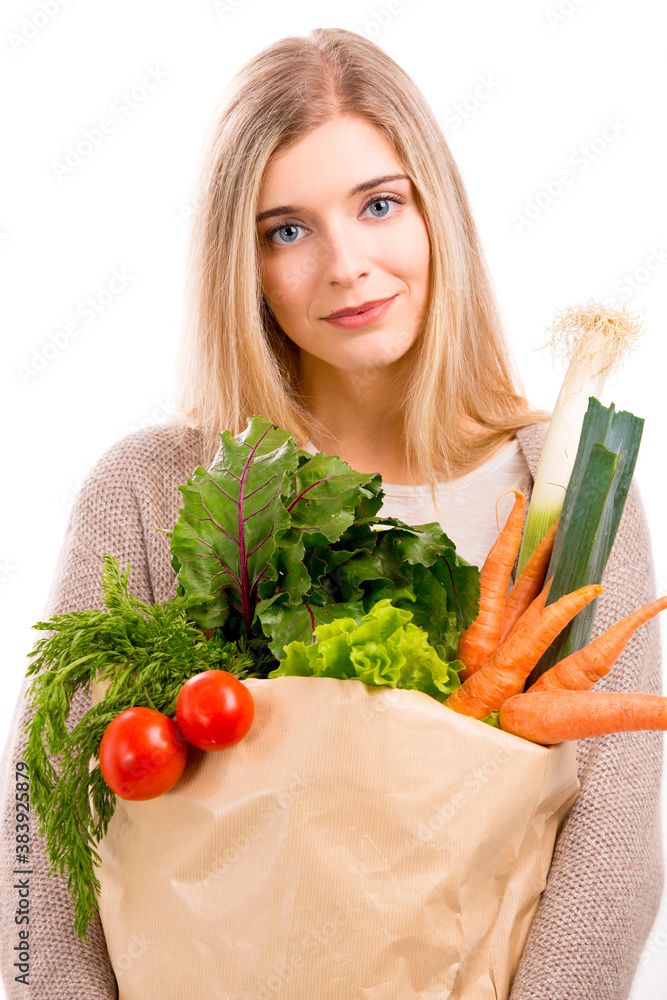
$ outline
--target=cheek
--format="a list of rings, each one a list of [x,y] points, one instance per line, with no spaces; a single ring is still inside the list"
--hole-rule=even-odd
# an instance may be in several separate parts
[[[430,242],[425,223],[421,216],[409,221],[411,225],[403,227],[401,232],[396,234],[396,238],[392,243],[385,258],[388,267],[392,268],[404,280],[413,286],[426,285],[429,278]]]
[[[415,273],[415,277],[422,280],[427,281],[429,272],[429,263],[431,251],[430,241],[425,223],[421,215],[416,221],[411,231],[410,250],[410,257]]]
[[[310,269],[304,267],[302,263],[297,259],[297,255],[292,252],[289,260],[279,258],[264,262],[261,273],[261,282],[264,293],[276,314],[287,314],[301,303],[308,295],[309,282],[311,278]]]
[[[260,279],[263,291],[267,299],[274,309],[274,312],[284,301],[286,288],[279,263],[273,262],[267,263],[263,263],[260,274]]]

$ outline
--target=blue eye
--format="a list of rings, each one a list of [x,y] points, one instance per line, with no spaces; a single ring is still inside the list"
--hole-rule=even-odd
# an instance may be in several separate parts
[[[291,243],[296,242],[296,230],[303,228],[292,223],[286,223],[273,230],[266,237],[268,242],[273,236],[282,231],[291,230],[292,234],[288,235],[285,240],[280,242]]]
[[[261,245],[285,246],[296,243],[298,239],[298,230],[306,230],[302,225],[289,221],[275,226],[267,231]],[[393,216],[395,212],[389,213],[389,206],[392,202],[398,205],[405,203],[406,199],[396,193],[385,196],[373,196],[365,205],[362,214],[369,209],[374,209],[378,206],[382,206],[378,213],[373,212],[372,217],[378,219],[383,219]],[[277,241],[272,238],[279,233],[285,233],[285,237]]]
[[[368,205],[367,208],[373,208],[379,205],[386,206],[387,211],[390,203],[390,199],[384,197],[380,198],[375,197]],[[386,217],[386,211],[382,211],[382,215],[376,215],[376,217]]]

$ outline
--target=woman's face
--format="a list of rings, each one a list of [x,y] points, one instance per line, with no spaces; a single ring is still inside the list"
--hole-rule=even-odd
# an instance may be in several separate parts
[[[260,192],[258,230],[261,247],[262,285],[266,299],[283,331],[309,357],[310,369],[319,362],[352,372],[388,366],[402,357],[416,340],[423,325],[428,304],[430,243],[425,222],[416,200],[416,193],[390,144],[376,127],[360,117],[347,115],[318,127],[295,145],[275,156],[267,167]],[[388,298],[391,304],[353,319],[334,324],[326,317],[341,310]]]

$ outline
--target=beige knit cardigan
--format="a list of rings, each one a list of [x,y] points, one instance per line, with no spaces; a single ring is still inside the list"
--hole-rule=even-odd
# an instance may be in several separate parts
[[[557,841],[548,881],[537,910],[510,995],[510,1000],[619,1000],[628,996],[642,949],[658,910],[663,885],[659,800],[663,733],[629,733],[580,741],[576,754],[582,789]],[[102,607],[101,553],[109,550],[124,568],[130,562],[129,590],[146,602],[169,600],[177,590],[167,537],[153,527],[170,528],[177,518],[182,495],[177,489],[203,460],[201,433],[167,424],[132,432],[110,448],[87,476],[72,507],[44,618],[63,612]],[[27,678],[22,686],[2,762],[1,968],[8,999],[29,997],[41,1000],[112,1000],[118,993],[99,917],[90,927],[87,944],[73,930],[73,905],[63,876],[46,877],[48,862],[32,817],[30,868],[30,986],[15,982],[17,931],[15,878],[14,763],[21,759]],[[655,595],[654,571],[645,515],[638,491],[633,483],[603,582],[608,591],[598,600],[594,636]],[[655,618],[639,629],[607,677],[597,683],[599,689],[661,693],[660,629]],[[529,496],[544,438],[544,424],[522,429],[517,436],[531,474],[522,487]],[[91,705],[89,696],[80,691],[74,700],[69,722],[73,725]]]

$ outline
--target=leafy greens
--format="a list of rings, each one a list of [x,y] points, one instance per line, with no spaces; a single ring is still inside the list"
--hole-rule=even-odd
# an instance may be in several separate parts
[[[444,660],[455,660],[459,633],[478,615],[479,571],[456,554],[454,546],[437,522],[412,527],[395,518],[376,517],[383,498],[380,474],[359,474],[337,457],[297,450],[292,435],[261,416],[253,416],[242,434],[234,438],[228,430],[221,433],[221,446],[209,470],[200,466],[180,489],[184,497],[176,524],[170,533],[172,564],[179,580],[179,592],[199,596],[202,602],[191,609],[194,620],[203,629],[220,627],[227,640],[242,637],[265,644],[275,660],[282,660],[284,647],[292,641],[313,642],[316,627],[347,616],[358,624],[376,602],[389,596],[398,607],[408,608]]]

